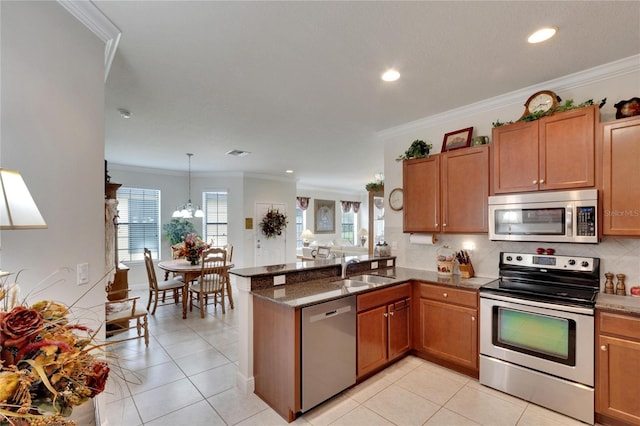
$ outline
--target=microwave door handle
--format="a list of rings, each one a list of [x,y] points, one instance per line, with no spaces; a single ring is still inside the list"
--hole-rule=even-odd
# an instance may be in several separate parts
[[[573,232],[573,209],[571,208],[567,208],[567,217],[566,221],[567,231],[567,235],[568,237],[572,237],[574,233]]]

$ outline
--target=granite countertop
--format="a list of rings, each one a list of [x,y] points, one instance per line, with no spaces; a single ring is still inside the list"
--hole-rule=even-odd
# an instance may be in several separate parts
[[[269,276],[275,274],[281,274],[289,272],[310,271],[308,270],[321,269],[335,265],[341,265],[343,259],[338,257],[330,259],[316,259],[312,261],[301,261],[292,263],[245,268],[235,268],[230,270],[229,273],[235,275],[243,277],[248,277]],[[378,261],[391,259],[395,259],[395,256],[382,257],[378,257],[367,255],[360,255],[358,256],[346,256],[344,259],[349,260],[353,258],[362,261]]]
[[[628,296],[622,296],[611,294],[599,293],[596,302],[596,309],[604,309],[617,311],[621,311],[621,313],[635,314],[640,315],[640,297]]]
[[[252,291],[255,296],[295,308],[299,308],[351,295],[356,293],[360,294],[399,284],[411,280],[415,280],[455,287],[476,290],[485,284],[496,279],[476,277],[465,279],[456,274],[451,277],[443,277],[436,272],[398,267],[394,269],[389,269],[372,272],[371,275],[387,276],[393,278],[385,283],[373,283],[365,285],[360,284],[351,286],[352,282],[345,282],[341,278],[323,279],[294,284],[278,286]]]

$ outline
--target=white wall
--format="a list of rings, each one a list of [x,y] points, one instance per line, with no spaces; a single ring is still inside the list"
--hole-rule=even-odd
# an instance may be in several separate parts
[[[422,139],[433,144],[432,154],[440,152],[444,134],[455,130],[473,126],[475,135],[491,135],[492,123],[498,120],[503,122],[518,120],[524,109],[523,104],[530,94],[543,89],[554,90],[563,100],[572,99],[578,104],[592,98],[596,104],[606,97],[608,102],[601,110],[601,122],[615,119],[614,103],[640,95],[640,57],[635,57],[626,62],[631,63],[631,69],[610,65],[612,69],[625,68],[626,72],[609,72],[606,66],[521,90],[515,96],[508,94],[503,98],[519,100],[506,103],[499,100],[489,100],[434,117],[429,117],[407,125],[381,132],[380,136],[384,141],[385,169],[385,187],[387,193],[396,187],[402,187],[402,163],[394,161],[416,139]],[[521,243],[501,243],[489,241],[486,234],[474,235],[440,235],[440,242],[435,246],[421,246],[408,243],[409,235],[402,232],[402,212],[394,212],[389,209],[385,214],[385,235],[393,250],[393,254],[398,256],[398,265],[436,271],[436,250],[444,244],[460,250],[464,242],[473,242],[476,248],[471,255],[477,276],[498,277],[498,255],[500,251],[515,251],[530,252],[541,246],[554,246],[559,254],[594,256],[602,258],[601,271],[604,279],[604,272],[623,273],[627,275],[630,283],[640,284],[640,239],[605,238],[603,242],[597,245]]]
[[[30,303],[46,297],[69,304],[81,298],[76,306],[83,308],[95,306],[94,318],[101,323],[104,318],[104,282],[83,296],[90,286],[76,286],[76,264],[88,262],[90,283],[96,283],[105,271],[104,226],[104,44],[56,2],[1,2],[1,107],[0,158],[3,167],[21,172],[48,226],[46,230],[17,230],[3,231],[0,264],[3,270],[14,271],[24,270],[19,278],[23,296],[33,292],[35,285],[60,268],[69,267],[68,271],[58,274],[55,278],[62,279],[53,289],[29,296]]]

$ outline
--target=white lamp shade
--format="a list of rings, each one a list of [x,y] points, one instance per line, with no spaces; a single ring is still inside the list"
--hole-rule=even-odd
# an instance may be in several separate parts
[[[312,238],[313,237],[313,233],[309,229],[305,229],[301,234],[301,238],[306,239]]]
[[[19,172],[0,168],[0,229],[4,230],[21,229],[41,229],[48,228]]]
[[[368,230],[364,228],[360,228],[362,229],[358,232],[358,234],[360,237],[364,237],[368,236]]]

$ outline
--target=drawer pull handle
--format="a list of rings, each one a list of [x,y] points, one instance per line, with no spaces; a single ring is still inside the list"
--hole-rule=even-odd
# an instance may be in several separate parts
[[[607,346],[605,345],[603,345],[600,347],[601,351],[605,351],[606,353],[607,349]]]
[[[448,296],[448,294],[447,293],[443,293],[443,297],[447,298]]]

